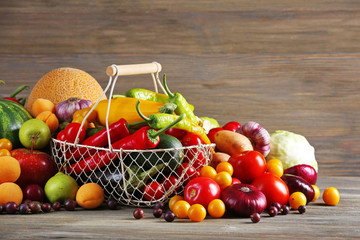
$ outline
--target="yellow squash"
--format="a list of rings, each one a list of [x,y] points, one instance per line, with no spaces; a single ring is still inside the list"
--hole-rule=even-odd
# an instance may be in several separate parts
[[[156,102],[127,97],[121,97],[117,98],[111,99],[110,110],[108,120],[109,125],[116,122],[122,118],[123,118],[128,122],[126,123],[131,123],[144,120],[139,116],[136,110],[136,102],[140,100],[141,110],[146,116],[155,113],[159,113],[159,108],[165,104]],[[96,121],[103,125],[107,124],[106,123],[106,117],[108,106],[108,100],[102,100],[97,105],[94,110],[95,114],[92,114],[92,118],[87,121],[88,122]],[[86,114],[90,109],[91,107],[77,111],[74,115],[73,122],[80,122]]]

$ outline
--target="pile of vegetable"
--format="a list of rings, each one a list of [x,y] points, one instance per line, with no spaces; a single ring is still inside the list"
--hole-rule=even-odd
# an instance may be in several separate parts
[[[58,103],[42,98],[35,99],[29,112],[23,106],[25,101],[20,102],[14,98],[18,91],[11,95],[14,99],[0,100],[0,138],[8,140],[12,147],[3,147],[0,143],[0,156],[11,156],[14,151],[19,148],[37,149],[44,152],[51,152],[53,161],[57,164],[58,172],[47,179],[47,184],[42,187],[46,197],[42,199],[45,211],[57,210],[62,206],[72,211],[77,205],[89,209],[100,207],[104,202],[111,209],[115,209],[118,204],[145,206],[154,206],[154,217],[163,217],[167,221],[172,221],[176,218],[188,218],[194,221],[201,221],[207,217],[219,218],[227,215],[250,218],[254,222],[259,222],[261,214],[266,212],[272,217],[278,214],[287,214],[291,209],[304,213],[308,204],[319,199],[320,191],[316,185],[318,169],[314,149],[303,135],[281,130],[270,133],[256,121],[242,123],[231,121],[221,126],[214,118],[195,116],[193,105],[188,103],[184,96],[170,91],[164,74],[163,84],[166,94],[157,93],[147,89],[137,88],[131,89],[110,99],[104,99],[94,106],[92,101],[74,96]],[[40,148],[35,135],[31,144],[26,144],[19,135],[23,125],[34,118],[46,124],[53,139]],[[57,190],[49,186],[54,179],[65,176],[72,185],[71,194],[63,193],[61,198],[55,197],[49,192]],[[340,195],[334,187],[324,191],[323,200],[330,205],[338,205]],[[12,202],[4,207],[12,213],[20,209]],[[137,208],[133,211],[136,219],[144,217],[143,209]],[[97,198],[97,204],[90,206],[83,204],[87,198]],[[1,203],[1,181],[0,184],[0,213],[4,208]],[[24,213],[31,211],[27,201]],[[39,210],[39,205],[35,204],[34,211]]]

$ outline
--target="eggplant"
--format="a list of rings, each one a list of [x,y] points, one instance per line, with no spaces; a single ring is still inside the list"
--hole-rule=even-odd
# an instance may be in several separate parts
[[[287,174],[283,174],[282,179],[287,185],[289,189],[289,193],[290,195],[294,192],[301,192],[305,195],[307,199],[307,203],[311,202],[313,199],[315,195],[315,192],[311,184],[301,177],[295,175]]]
[[[104,168],[96,170],[90,173],[83,173],[79,175],[77,180],[80,185],[87,183],[92,182],[96,183],[103,187],[105,193],[108,197],[111,196],[114,198],[127,197],[129,194],[130,196],[137,190],[142,190],[148,180],[158,173],[164,166],[164,164],[159,164],[152,167],[146,171],[142,171],[139,167],[133,166],[130,167],[124,166],[124,172],[122,172],[121,166],[117,167],[110,167],[108,166]]]

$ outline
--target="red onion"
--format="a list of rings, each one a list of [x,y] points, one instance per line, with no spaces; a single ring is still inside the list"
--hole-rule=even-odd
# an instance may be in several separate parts
[[[254,213],[262,213],[266,209],[267,203],[265,195],[259,190],[255,187],[251,185],[247,184],[238,183],[229,186],[222,191],[221,198],[225,204],[228,211],[233,214],[244,217],[248,217]]]
[[[73,115],[76,111],[84,108],[89,107],[93,104],[90,100],[86,100],[75,97],[71,97],[71,98],[57,104],[55,108],[56,115],[61,122],[68,121],[69,123],[72,119]]]

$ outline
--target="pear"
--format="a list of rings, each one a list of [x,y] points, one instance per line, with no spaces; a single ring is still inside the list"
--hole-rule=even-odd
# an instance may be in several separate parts
[[[70,199],[75,200],[76,194],[79,187],[75,179],[61,172],[58,172],[46,182],[44,189],[45,194],[48,199],[51,203],[58,202],[63,203],[65,200]]]

